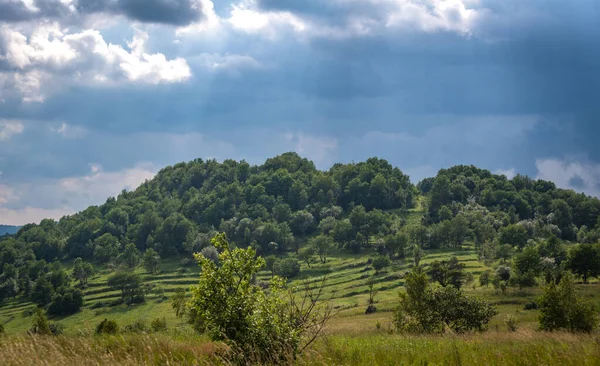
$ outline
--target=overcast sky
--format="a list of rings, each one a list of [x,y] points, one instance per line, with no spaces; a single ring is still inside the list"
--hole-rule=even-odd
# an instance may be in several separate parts
[[[243,159],[256,164],[280,152],[295,151],[314,161],[319,168],[327,169],[335,162],[360,161],[372,156],[385,158],[411,176],[413,182],[435,174],[440,168],[469,163],[511,176],[517,173],[553,180],[560,186],[600,196],[600,69],[600,2],[589,0],[233,0],[0,0],[0,224],[22,224],[76,212],[92,204],[100,204],[125,188],[132,189],[166,165],[198,158]]]

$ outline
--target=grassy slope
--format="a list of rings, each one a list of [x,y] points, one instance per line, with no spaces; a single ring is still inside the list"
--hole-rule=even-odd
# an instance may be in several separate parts
[[[390,328],[391,312],[397,302],[399,290],[404,282],[399,276],[408,270],[410,264],[405,261],[395,261],[387,271],[376,276],[367,261],[374,253],[366,253],[355,255],[339,251],[333,253],[325,264],[315,263],[309,268],[302,262],[300,278],[318,279],[325,274],[328,278],[325,297],[331,298],[340,311],[337,317],[331,321],[330,332],[334,334],[366,334],[377,332],[377,322],[384,329]],[[112,269],[98,268],[99,272],[90,281],[85,293],[86,304],[82,311],[69,317],[52,319],[63,323],[67,334],[76,334],[79,330],[90,331],[104,318],[113,318],[121,325],[128,324],[139,318],[149,320],[158,317],[165,317],[169,326],[183,328],[188,327],[176,319],[169,300],[164,301],[149,294],[147,303],[129,307],[125,306],[93,308],[99,302],[106,302],[119,298],[119,292],[111,291],[106,286],[106,279],[112,273]],[[537,321],[537,311],[523,311],[524,304],[534,299],[539,293],[539,289],[520,291],[510,288],[505,296],[490,288],[475,288],[467,287],[466,291],[498,304],[499,314],[491,322],[492,329],[503,329],[502,320],[508,314],[513,314],[522,327],[534,329]],[[167,297],[178,288],[188,288],[197,282],[199,269],[195,266],[188,267],[186,273],[180,273],[180,261],[175,259],[163,262],[160,275],[149,275],[141,268],[136,269],[148,282],[163,287]],[[35,307],[30,303],[13,301],[0,304],[0,322],[4,323],[7,333],[12,334],[24,333],[29,328],[31,320],[28,311]],[[472,249],[428,251],[422,263],[445,259],[455,255],[476,278],[481,271],[486,269],[485,265],[477,260],[476,253]],[[364,315],[368,296],[367,279],[374,275],[377,281],[376,287],[379,291],[376,297],[378,312],[370,315]],[[600,285],[596,284],[579,285],[578,290],[600,304]],[[419,222],[422,212],[420,207],[412,210],[407,217],[407,225],[413,225]],[[264,270],[258,278],[266,281],[271,275]]]

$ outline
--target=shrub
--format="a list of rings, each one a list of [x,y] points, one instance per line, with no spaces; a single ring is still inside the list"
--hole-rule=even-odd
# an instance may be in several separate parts
[[[42,309],[38,308],[35,312],[32,319],[32,325],[29,331],[30,334],[47,335],[52,334],[48,321],[47,317]]]
[[[49,327],[51,334],[56,336],[61,335],[64,333],[64,326],[60,323],[51,323],[50,322]]]
[[[180,263],[182,267],[186,267],[191,266],[195,264],[195,261],[191,258],[183,258]]]
[[[390,266],[391,265],[391,261],[389,257],[385,256],[378,256],[372,260],[372,265],[376,272],[378,273],[383,269]]]
[[[75,313],[80,310],[84,303],[83,295],[80,290],[71,288],[67,288],[56,292],[52,297],[52,301],[49,306],[48,310],[48,314],[55,315],[67,315]]]
[[[115,334],[117,333],[119,328],[117,323],[113,320],[109,320],[105,318],[102,322],[97,325],[95,332],[97,334]]]
[[[131,324],[125,325],[123,329],[124,332],[133,333],[148,333],[149,329],[144,319],[137,319]]]
[[[112,290],[121,290],[121,299],[128,305],[136,303],[140,303],[145,301],[145,295],[143,290],[141,277],[137,274],[130,272],[118,272],[108,277],[107,284]]]
[[[454,286],[449,286],[435,289],[431,288],[428,277],[423,271],[421,267],[414,267],[412,271],[406,276],[405,285],[406,290],[400,294],[401,300],[394,313],[394,322],[397,329],[401,331],[425,333],[443,332],[447,327],[458,333],[474,330],[480,331],[485,330],[491,318],[497,314],[496,308],[482,300],[466,295]]]
[[[273,272],[277,275],[287,278],[295,277],[300,271],[300,263],[294,258],[289,258],[285,259],[276,261],[273,265]]]
[[[214,263],[218,263],[219,259],[219,254],[217,249],[213,246],[208,246],[203,249],[202,248],[201,254],[206,258],[213,261]]]
[[[516,318],[512,315],[508,314],[504,319],[504,324],[506,325],[509,332],[513,332],[517,331],[518,328]]]
[[[329,306],[322,314],[318,312],[321,306],[318,302],[321,291],[312,291],[308,282],[305,288],[308,295],[297,300],[297,295],[290,291],[289,303],[285,303],[282,292],[284,281],[278,277],[271,278],[269,290],[265,291],[252,281],[265,264],[264,258],[256,256],[256,251],[251,247],[244,249],[239,248],[231,249],[225,238],[225,234],[219,234],[212,239],[212,244],[220,250],[219,260],[220,266],[200,254],[196,257],[202,269],[199,284],[192,288],[192,297],[189,310],[190,321],[197,331],[206,334],[214,341],[224,341],[233,347],[240,359],[247,362],[249,357],[257,363],[288,363],[292,357],[310,344],[322,330],[331,313]],[[300,340],[307,332],[309,341],[303,347]]]
[[[163,318],[155,318],[151,323],[151,329],[155,332],[163,332],[167,331],[167,325],[166,320],[163,316]]]
[[[0,323],[0,336],[2,336],[6,334],[4,325]]]
[[[539,308],[538,304],[534,301],[533,301],[526,303],[524,307],[524,310],[535,310]]]
[[[594,304],[581,298],[576,296],[573,281],[573,277],[570,273],[566,273],[561,279],[558,285],[553,281],[544,287],[542,296],[538,300],[540,311],[539,323],[542,330],[552,331],[561,329],[573,332],[590,332],[594,330],[599,322]]]

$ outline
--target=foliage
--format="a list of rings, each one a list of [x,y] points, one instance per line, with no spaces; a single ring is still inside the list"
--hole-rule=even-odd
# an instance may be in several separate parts
[[[540,311],[539,323],[542,330],[553,331],[562,329],[574,332],[590,332],[595,329],[598,324],[597,310],[592,303],[576,296],[572,276],[568,273],[563,276],[558,285],[553,281],[546,285],[543,289],[543,294],[538,300]]]
[[[47,316],[41,308],[37,308],[33,315],[31,327],[29,331],[30,334],[47,335],[51,335],[52,333],[48,321]]]
[[[132,243],[130,243],[125,246],[125,248],[123,252],[119,257],[121,261],[127,265],[127,267],[132,268],[136,267],[138,265],[140,258],[140,253],[136,246]]]
[[[92,276],[93,272],[93,268],[91,264],[83,261],[81,257],[75,259],[73,266],[72,276],[80,282],[80,287],[86,287],[88,279]]]
[[[155,332],[166,332],[167,330],[167,324],[166,320],[163,316],[162,318],[156,318],[152,320],[151,325],[151,329]]]
[[[121,291],[121,297],[124,302],[129,305],[135,303],[144,302],[144,292],[142,288],[142,281],[140,275],[130,272],[117,272],[109,277],[107,280],[107,286],[112,289]]]
[[[443,287],[451,285],[459,289],[461,288],[465,280],[465,275],[464,271],[465,265],[459,262],[456,257],[452,257],[449,261],[435,261],[431,262],[427,273],[433,281],[438,282]]]
[[[160,255],[153,249],[149,247],[144,254],[142,260],[144,268],[151,274],[157,274],[160,269]]]
[[[296,276],[300,271],[300,264],[297,259],[293,258],[288,258],[276,261],[273,266],[273,271],[275,274],[284,278],[291,278]]]
[[[83,293],[79,289],[67,288],[60,288],[57,292],[52,295],[52,301],[48,308],[48,314],[53,315],[67,315],[79,312],[84,303]]]
[[[114,320],[110,320],[105,318],[105,319],[96,326],[95,333],[98,334],[115,334],[119,331],[119,327],[118,325]]]
[[[596,244],[580,244],[571,248],[568,257],[566,267],[575,274],[581,277],[586,284],[589,279],[587,278],[600,276],[600,243]]]
[[[204,257],[211,260],[217,264],[218,264],[219,256],[218,250],[213,246],[207,246],[200,252]]]
[[[132,333],[146,333],[150,332],[145,319],[136,319],[133,323],[125,325],[123,328],[123,332]]]
[[[516,319],[514,316],[509,314],[510,315],[505,316],[504,320],[503,321],[507,328],[509,332],[513,332],[517,331],[518,327]]]
[[[184,289],[180,288],[178,288],[172,296],[172,301],[171,303],[174,310],[177,318],[182,318],[185,314],[187,310],[186,298],[186,293]]]
[[[212,241],[213,245],[221,251],[219,258],[220,266],[200,255],[195,256],[202,268],[199,284],[192,288],[192,298],[190,302],[190,321],[196,330],[207,334],[214,340],[220,340],[231,344],[245,357],[253,357],[262,360],[282,361],[291,354],[301,351],[299,347],[302,334],[307,328],[311,312],[306,313],[303,306],[293,306],[286,304],[282,297],[284,281],[277,276],[270,280],[268,293],[254,282],[254,277],[265,264],[264,258],[257,257],[254,248],[243,249],[239,248],[232,249],[223,234],[218,234]],[[314,309],[315,302],[310,309]]]
[[[333,246],[331,239],[327,236],[323,235],[319,235],[310,240],[310,246],[314,247],[319,258],[322,263],[326,263],[328,256]]]
[[[485,330],[491,318],[498,313],[496,308],[482,300],[466,295],[454,286],[438,288],[432,288],[429,284],[429,278],[421,267],[416,266],[405,278],[405,291],[400,293],[400,303],[394,312],[394,323],[397,329],[401,331],[424,333],[442,332],[447,328],[459,333],[474,330],[481,331]]]
[[[377,273],[378,273],[385,268],[389,267],[391,264],[391,260],[386,256],[376,256],[372,261],[372,265],[376,272]]]

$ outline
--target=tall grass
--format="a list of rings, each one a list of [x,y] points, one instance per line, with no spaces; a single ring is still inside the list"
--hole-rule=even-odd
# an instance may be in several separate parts
[[[354,336],[344,335],[330,336],[319,341],[313,349],[298,357],[294,363],[300,365],[580,365],[600,365],[600,335],[578,335],[563,333],[545,333],[519,330],[513,333],[490,333],[461,336],[405,336],[380,333]],[[229,351],[223,344],[211,342],[204,338],[186,335],[147,335],[134,334],[117,336],[55,337],[35,337],[25,336],[0,338],[0,364],[5,365],[218,365],[228,364],[225,358]]]

